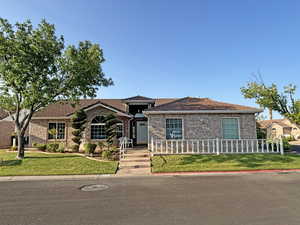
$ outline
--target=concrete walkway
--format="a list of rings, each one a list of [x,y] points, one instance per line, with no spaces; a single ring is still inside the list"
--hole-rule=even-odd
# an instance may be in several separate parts
[[[127,176],[146,175],[150,175],[151,173],[151,167],[150,156],[149,151],[145,148],[136,148],[132,149],[128,149],[125,155],[125,158],[120,161],[119,164],[119,170],[118,170],[116,175],[119,176]]]

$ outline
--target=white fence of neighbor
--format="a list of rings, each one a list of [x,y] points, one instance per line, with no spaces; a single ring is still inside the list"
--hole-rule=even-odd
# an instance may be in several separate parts
[[[284,154],[283,144],[282,140],[274,140],[272,141],[264,139],[218,139],[220,138],[212,139],[189,139],[177,140],[155,139],[151,138],[150,149],[152,154],[156,155],[161,154],[218,154],[240,154],[263,153],[277,153]]]

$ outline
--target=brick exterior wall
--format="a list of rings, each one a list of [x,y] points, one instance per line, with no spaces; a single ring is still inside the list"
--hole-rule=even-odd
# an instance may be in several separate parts
[[[58,120],[58,119],[53,120],[45,119],[35,119],[31,121],[30,126],[29,132],[30,136],[30,141],[29,145],[32,146],[33,143],[47,143],[56,140],[48,140],[48,123],[54,122],[65,123],[65,140],[57,140],[57,142],[63,142],[69,148],[74,144],[72,140],[73,135],[72,134],[73,129],[71,126],[71,121],[68,119],[62,119]],[[87,122],[85,131],[83,137],[83,142],[97,143],[100,140],[91,140],[90,135],[91,131],[90,130],[91,122],[94,117],[98,115],[106,115],[112,113],[112,112],[106,109],[99,106],[90,110],[87,113]],[[116,117],[123,122],[123,135],[128,136],[129,128],[128,129],[129,122],[129,118],[121,116]]]
[[[183,118],[183,131],[184,139],[200,139],[223,138],[221,120],[223,118],[234,117],[239,119],[240,135],[240,139],[247,139],[256,138],[256,122],[254,114],[180,114],[176,115],[172,114],[169,115],[165,114],[161,114],[157,115],[148,115],[149,137],[149,142],[151,137],[155,139],[166,139],[166,118]]]

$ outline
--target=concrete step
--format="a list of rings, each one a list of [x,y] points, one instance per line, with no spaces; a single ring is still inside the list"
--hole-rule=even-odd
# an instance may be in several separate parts
[[[150,161],[150,157],[126,157],[122,159],[121,158],[120,162],[148,162]]]
[[[148,168],[125,168],[118,170],[117,174],[115,175],[120,176],[126,176],[143,175],[150,175],[151,173],[151,169],[150,167]]]
[[[124,157],[149,157],[149,153],[145,153],[141,152],[135,153],[126,152],[124,155],[126,156]]]
[[[124,161],[120,162],[119,167],[120,168],[139,168],[150,167],[151,165],[150,161],[142,162],[129,162],[131,161],[127,162]]]

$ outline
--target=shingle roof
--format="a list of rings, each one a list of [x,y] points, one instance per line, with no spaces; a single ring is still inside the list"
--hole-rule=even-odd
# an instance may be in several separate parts
[[[258,121],[258,124],[260,128],[264,129],[268,127],[274,123],[275,123],[283,127],[291,127],[291,126],[285,123],[285,119],[275,119],[271,120],[266,120]]]
[[[202,98],[186,97],[184,98],[178,99],[171,102],[166,103],[150,109],[144,110],[147,111],[189,111],[208,110],[243,110],[260,111],[262,110],[252,107],[245,106],[215,101],[208,98]]]
[[[75,108],[68,102],[63,102],[52,104],[46,107],[38,112],[34,114],[34,117],[65,117],[70,115],[77,111],[79,109],[83,108],[87,108],[99,103],[106,105],[115,109],[121,112],[127,113],[126,112],[126,103],[122,100],[124,99],[83,99],[81,100],[80,100],[78,105],[75,106]],[[176,100],[175,98],[163,98],[159,99],[154,99],[155,101],[155,105],[165,104],[165,103]]]

